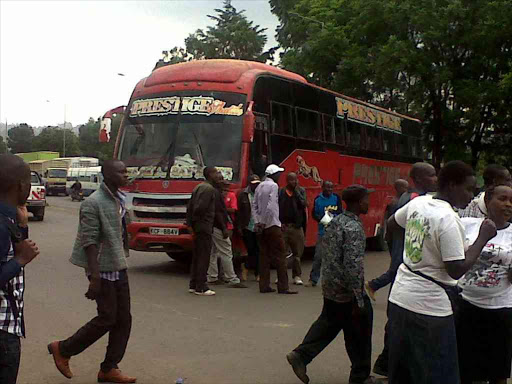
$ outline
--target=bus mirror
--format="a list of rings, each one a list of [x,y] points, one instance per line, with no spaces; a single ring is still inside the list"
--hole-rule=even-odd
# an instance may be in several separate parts
[[[252,100],[249,104],[243,119],[243,126],[242,141],[245,142],[253,142],[254,132],[255,117],[252,111],[253,106],[254,102]]]

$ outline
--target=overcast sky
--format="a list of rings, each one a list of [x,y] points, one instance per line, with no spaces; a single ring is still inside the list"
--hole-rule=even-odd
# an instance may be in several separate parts
[[[163,51],[178,46],[184,46],[184,39],[199,28],[205,28],[213,23],[206,15],[214,13],[213,9],[222,7],[223,0],[111,1],[20,1],[0,0],[0,121],[4,124],[7,118],[9,124],[25,122],[33,126],[55,125],[63,122],[65,118],[75,125],[86,123],[89,117],[97,118],[109,109],[126,104],[137,81],[149,74]],[[268,41],[267,48],[276,45],[274,36],[278,20],[270,11],[269,0],[233,0],[232,4],[238,9],[245,9],[247,18],[267,29]],[[126,77],[120,77],[116,73],[125,73]]]

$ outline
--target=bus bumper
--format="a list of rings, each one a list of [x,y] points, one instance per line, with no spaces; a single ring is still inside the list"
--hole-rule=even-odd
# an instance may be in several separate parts
[[[133,250],[147,252],[159,252],[176,253],[191,252],[193,249],[193,239],[185,225],[157,223],[152,224],[151,223],[130,223],[127,228],[128,232],[129,247]],[[151,228],[167,228],[179,231],[177,235],[173,235],[151,234]]]

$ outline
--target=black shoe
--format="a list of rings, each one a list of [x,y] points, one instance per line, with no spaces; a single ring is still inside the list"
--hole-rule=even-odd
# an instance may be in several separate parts
[[[262,290],[260,290],[260,293],[271,293],[276,292],[276,289],[270,288],[272,287],[268,287]]]
[[[383,366],[388,364],[382,364],[383,359],[380,358],[380,355],[379,357],[373,366],[373,373],[380,376],[388,377],[388,367],[384,367],[386,366]]]
[[[300,292],[291,290],[287,289],[289,290],[277,292],[280,294],[292,295],[293,294],[297,294]]]
[[[307,374],[307,371],[306,366],[297,352],[293,351],[289,353],[288,353],[286,357],[293,370],[296,375],[304,384],[308,384],[309,382],[309,378]]]
[[[213,285],[224,285],[225,283],[221,280],[216,280],[212,282],[208,282],[208,284]]]
[[[364,381],[360,383],[350,382],[348,383],[351,384],[383,384],[387,383],[387,380],[378,379],[374,378],[376,377],[370,376]]]
[[[247,286],[239,282],[240,283],[230,284],[227,286],[230,288],[248,288]]]
[[[373,368],[373,373],[374,373],[381,376],[388,377],[388,370],[381,366],[376,363]]]

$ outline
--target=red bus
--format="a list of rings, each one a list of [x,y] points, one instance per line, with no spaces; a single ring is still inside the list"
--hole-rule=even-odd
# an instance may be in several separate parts
[[[130,246],[133,250],[166,252],[176,259],[184,258],[194,246],[185,226],[186,208],[192,190],[202,179],[203,166],[216,166],[230,182],[234,191],[244,188],[251,173],[262,175],[267,164],[274,163],[286,168],[279,185],[284,186],[286,172],[298,173],[300,184],[306,189],[311,211],[314,199],[321,191],[322,180],[333,181],[337,194],[352,183],[359,183],[377,190],[370,196],[370,212],[363,217],[366,234],[378,240],[385,207],[394,195],[393,182],[398,178],[407,178],[411,163],[423,160],[420,121],[310,84],[300,75],[260,63],[234,60],[203,60],[159,67],[136,85],[126,110],[116,143],[115,156],[127,164],[133,183],[127,188],[128,227]],[[307,246],[315,246],[317,225],[310,219],[305,240]]]

